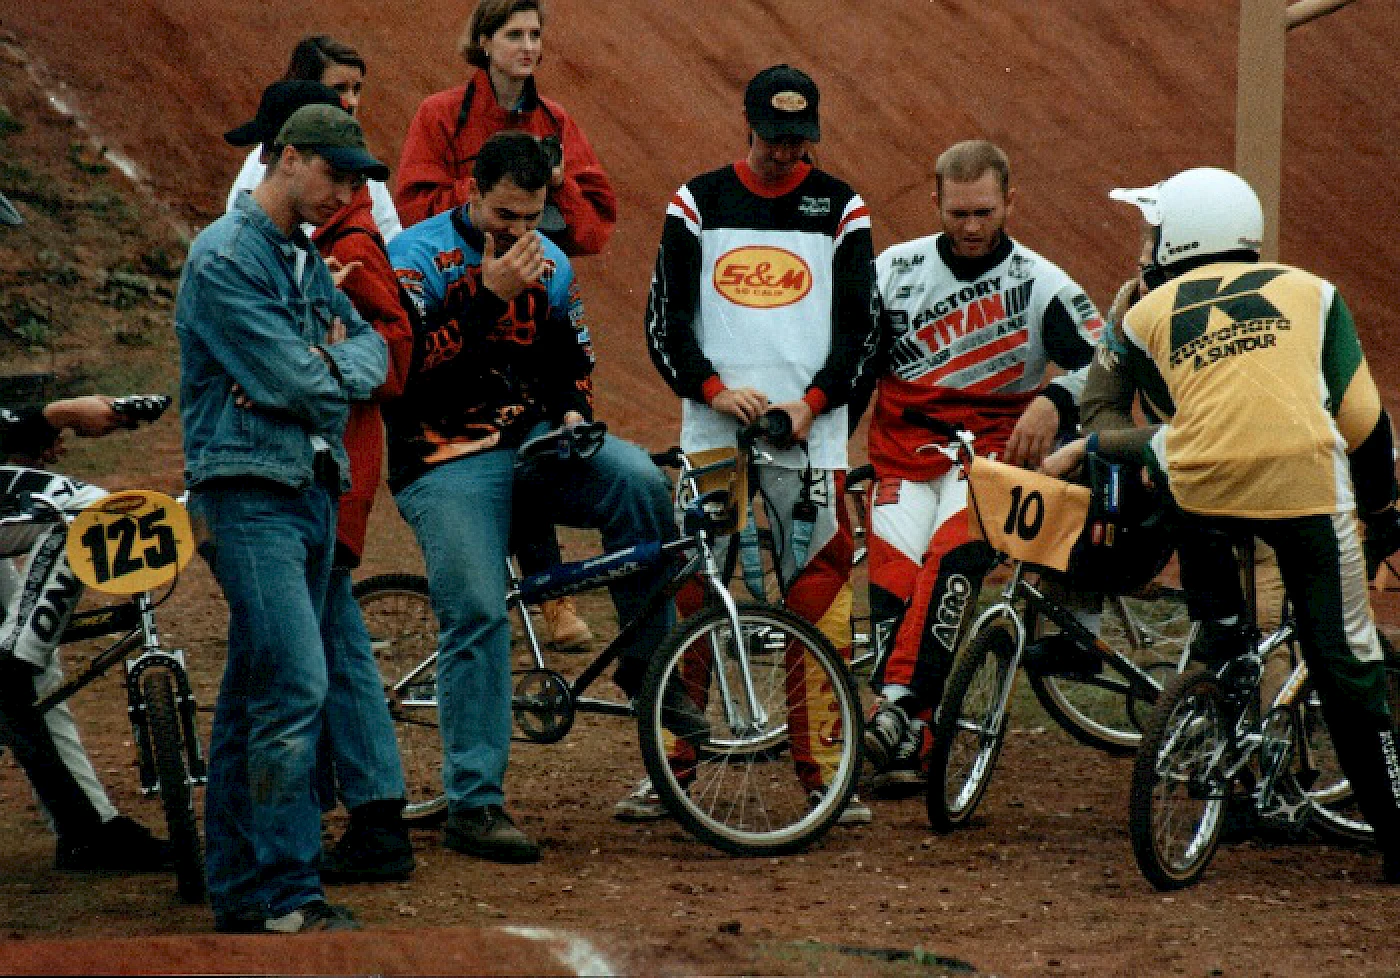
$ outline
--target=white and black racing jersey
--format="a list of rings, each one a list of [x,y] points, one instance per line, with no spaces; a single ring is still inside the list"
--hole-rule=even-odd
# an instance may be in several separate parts
[[[1051,396],[1065,421],[1072,421],[1083,376],[1103,324],[1097,310],[1082,288],[1055,264],[1006,235],[988,256],[968,259],[954,254],[947,235],[937,234],[892,246],[876,262],[876,305],[885,349],[870,430],[869,455],[881,475],[918,480],[930,479],[947,470],[950,462],[937,452],[917,451],[931,440],[928,431],[905,423],[902,412],[909,407],[968,429],[978,436],[978,453],[1000,452],[1028,402],[1041,393]],[[1072,373],[1056,378],[1048,389],[1043,376],[1050,361]]]
[[[677,190],[668,207],[646,314],[647,338],[653,361],[672,390],[683,399],[682,447],[688,451],[734,445],[736,421],[706,406],[725,387],[753,387],[777,404],[804,398],[818,412],[807,442],[813,468],[846,468],[847,404],[861,374],[874,366],[876,332],[870,309],[874,257],[867,206],[848,184],[806,164],[785,185],[771,189],[760,184],[744,160],[697,177]],[[804,463],[799,452],[778,453],[777,464],[797,467]]]

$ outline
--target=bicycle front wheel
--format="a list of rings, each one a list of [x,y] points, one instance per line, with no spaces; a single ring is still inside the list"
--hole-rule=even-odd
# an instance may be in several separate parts
[[[1189,672],[1178,675],[1167,685],[1150,717],[1131,774],[1129,829],[1134,855],[1144,876],[1158,889],[1171,890],[1191,885],[1201,877],[1218,848],[1231,786],[1221,771],[1230,737],[1221,689],[1215,676],[1208,672]]]
[[[158,788],[168,829],[180,899],[190,903],[202,903],[206,892],[201,841],[194,806],[193,790],[189,774],[184,740],[176,698],[174,677],[164,668],[147,671],[140,681],[145,702],[147,727],[158,781]]]
[[[1092,674],[1050,674],[1027,670],[1028,681],[1040,704],[1063,729],[1081,743],[1117,756],[1131,755],[1137,748],[1153,701],[1136,693],[1127,675],[1107,659],[1100,671]],[[1099,633],[1103,642],[1161,684],[1176,673],[1192,631],[1183,591],[1163,587],[1154,597],[1108,597]]]
[[[357,582],[353,591],[367,628],[394,724],[404,776],[407,802],[402,816],[408,824],[427,825],[439,822],[447,816],[447,801],[442,782],[442,750],[437,711],[436,668],[438,629],[425,577],[409,574],[383,574]]]
[[[653,785],[675,819],[698,839],[736,856],[775,856],[802,850],[821,838],[840,817],[856,787],[859,774],[862,721],[858,692],[837,652],[815,627],[786,610],[760,605],[740,604],[738,636],[725,609],[710,609],[683,622],[652,659],[637,710],[641,751]]]
[[[996,622],[972,634],[944,693],[934,726],[926,801],[929,823],[936,831],[947,832],[965,824],[972,817],[989,784],[1006,735],[1008,716],[1002,705],[1008,701],[1008,686],[1013,682],[1017,639],[1008,624]]]

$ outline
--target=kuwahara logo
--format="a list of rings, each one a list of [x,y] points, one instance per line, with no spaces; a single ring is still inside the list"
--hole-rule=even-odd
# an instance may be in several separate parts
[[[745,246],[727,252],[716,262],[713,279],[716,290],[730,302],[752,308],[773,308],[791,305],[804,299],[812,287],[812,273],[806,262],[799,256],[784,249],[768,246]]]

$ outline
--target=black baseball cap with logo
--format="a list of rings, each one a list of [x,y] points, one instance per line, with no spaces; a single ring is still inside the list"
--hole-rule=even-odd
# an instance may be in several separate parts
[[[285,123],[276,137],[275,145],[280,147],[289,146],[312,152],[322,157],[336,170],[359,174],[378,181],[386,180],[389,173],[388,167],[373,157],[367,150],[363,131],[353,116],[337,106],[314,104],[297,109]]]
[[[271,143],[289,118],[297,109],[310,104],[322,104],[344,107],[339,92],[319,82],[302,80],[285,80],[272,83],[264,90],[254,119],[224,134],[225,141],[239,147]]]
[[[806,73],[784,63],[761,70],[749,83],[745,93],[745,112],[750,126],[762,139],[769,140],[795,136],[815,142],[821,140],[818,115],[819,93],[816,85]]]

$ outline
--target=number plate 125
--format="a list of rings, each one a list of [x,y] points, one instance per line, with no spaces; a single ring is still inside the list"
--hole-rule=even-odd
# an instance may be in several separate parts
[[[158,492],[143,489],[111,494],[88,507],[70,525],[67,543],[67,555],[75,574],[87,586],[112,594],[133,594],[158,588],[170,582],[196,551],[188,513],[175,499]]]

